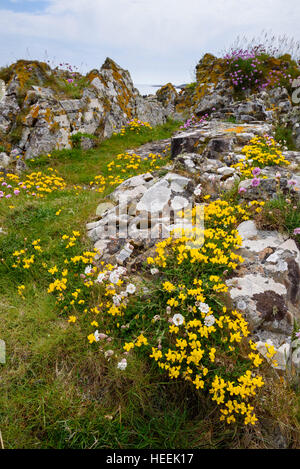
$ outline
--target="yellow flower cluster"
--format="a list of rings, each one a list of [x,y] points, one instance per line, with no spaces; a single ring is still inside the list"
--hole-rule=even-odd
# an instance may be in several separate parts
[[[151,125],[147,122],[144,122],[136,118],[134,118],[121,128],[119,135],[124,136],[126,133],[128,131],[136,133],[140,133],[141,130],[146,128],[151,130],[152,129]],[[114,133],[114,135],[118,135],[118,133]]]
[[[33,254],[30,256],[27,255],[26,250],[21,249],[23,250],[13,252],[13,256],[15,257],[14,262],[12,265],[13,268],[17,268],[19,267],[25,269],[29,269],[34,263],[35,259],[35,255]]]
[[[45,197],[45,194],[53,192],[58,190],[62,190],[66,188],[66,183],[62,177],[58,176],[57,171],[52,168],[48,168],[48,174],[40,171],[28,173],[22,181],[18,175],[12,173],[8,173],[5,175],[0,175],[0,182],[7,182],[12,185],[12,189],[17,189],[29,195],[39,198]]]
[[[31,191],[31,196],[33,191],[36,193],[37,197],[44,197],[44,193],[50,193],[57,190],[62,190],[66,188],[66,183],[62,177],[58,176],[57,171],[51,168],[47,168],[50,174],[44,174],[41,172],[33,172],[26,176],[25,180],[22,182],[26,187],[29,192]]]
[[[174,349],[169,347],[165,352],[153,346],[150,357],[154,359],[160,368],[167,371],[171,379],[181,377],[193,383],[196,389],[203,389],[207,387],[214,401],[221,406],[221,421],[226,419],[227,423],[236,422],[233,413],[244,415],[244,424],[255,424],[257,419],[253,411],[253,407],[248,403],[248,399],[256,395],[256,390],[264,384],[261,376],[256,375],[249,369],[234,381],[224,379],[212,370],[213,364],[217,363],[225,367],[225,353],[227,347],[227,355],[235,350],[230,344],[235,342],[239,343],[250,334],[246,322],[240,313],[236,311],[229,312],[224,306],[221,315],[214,312],[213,321],[210,325],[205,325],[205,321],[213,316],[210,307],[206,313],[198,313],[197,317],[178,327],[170,326],[169,333],[177,336]],[[128,352],[134,346],[131,342],[124,347]],[[218,340],[223,346],[211,346],[212,343],[218,344]],[[192,312],[196,315],[198,309],[194,307]],[[256,368],[259,363],[255,363]],[[234,396],[235,400],[230,399]]]
[[[155,264],[162,267],[166,267],[167,263],[167,251],[171,248],[174,256],[177,260],[178,265],[188,261],[189,264],[200,263],[209,266],[212,264],[219,266],[230,268],[236,268],[239,262],[242,262],[242,258],[233,251],[240,246],[242,241],[236,229],[232,227],[238,222],[238,216],[242,220],[247,220],[246,211],[240,206],[230,206],[228,202],[220,200],[216,200],[205,207],[204,214],[205,226],[209,227],[203,230],[199,229],[195,229],[189,234],[174,239],[172,236],[158,243],[156,247],[156,258],[147,258],[148,264]]]
[[[54,278],[48,286],[48,293],[56,295],[57,302],[60,303],[63,312],[69,312],[69,323],[75,323],[80,312],[85,314],[89,312],[85,305],[89,302],[90,292],[90,288],[95,285],[95,281],[93,277],[97,272],[98,269],[93,264],[97,251],[85,251],[79,255],[72,254],[72,248],[75,247],[80,236],[79,232],[73,230],[72,235],[63,235],[61,240],[65,241],[65,248],[69,255],[65,255],[63,263],[69,267],[61,269],[56,265],[49,268],[45,265],[47,272],[51,274]],[[99,314],[97,307],[91,309],[91,313]]]
[[[108,173],[114,173],[108,175],[106,178],[102,175],[95,176],[94,180],[90,181],[89,186],[93,189],[100,193],[103,193],[107,187],[119,185],[126,179],[149,170],[159,169],[164,161],[161,154],[150,153],[147,157],[142,157],[135,153],[130,153],[128,152],[119,154],[106,166]],[[167,148],[164,152],[165,154],[168,150]]]
[[[18,293],[24,300],[25,298],[23,294],[25,289],[25,286],[24,285],[20,285],[16,288],[18,289]]]
[[[291,163],[285,159],[279,147],[278,143],[271,137],[266,135],[262,137],[255,137],[250,141],[249,145],[244,146],[242,150],[243,156],[244,154],[244,159],[233,165],[231,167],[238,169],[243,176],[247,178],[253,178],[252,170],[256,167],[263,168],[267,166],[280,165],[288,165]]]
[[[92,181],[90,182],[90,186],[94,188],[97,192],[102,193],[105,189],[106,185],[106,181],[104,177],[101,175],[97,175],[96,177],[95,175],[94,181]]]
[[[120,154],[112,161],[106,166],[109,172],[113,171],[128,174],[128,172],[135,174],[136,171],[142,169],[142,164],[145,163],[149,165],[151,169],[157,169],[160,167],[158,163],[162,162],[161,154],[156,154],[150,153],[147,157],[143,158],[141,156],[134,153],[123,153],[125,154]],[[123,182],[123,180],[119,179],[116,180],[116,176],[108,176],[109,182],[110,185],[114,185],[117,183]]]
[[[244,421],[245,425],[249,424],[253,425],[258,421],[254,412],[254,407],[249,404],[246,400],[256,395],[256,390],[264,385],[263,380],[261,376],[256,376],[248,370],[238,378],[236,384],[232,381],[226,381],[216,375],[209,391],[212,395],[212,400],[217,402],[220,405],[225,405],[220,410],[221,414],[220,421],[225,420],[229,423],[237,421],[234,414],[244,416]],[[233,400],[230,398],[234,396],[237,397]]]
[[[256,395],[256,390],[264,384],[261,376],[257,375],[257,370],[263,361],[260,355],[250,350],[247,357],[239,352],[239,347],[249,335],[248,325],[242,314],[237,311],[228,311],[224,305],[220,311],[220,296],[228,290],[224,279],[224,272],[234,269],[244,260],[236,251],[241,246],[241,239],[235,227],[241,221],[250,218],[245,210],[241,205],[234,206],[223,200],[217,200],[206,205],[204,211],[205,228],[201,234],[198,247],[196,237],[191,244],[191,234],[168,238],[156,245],[156,256],[148,258],[148,264],[154,264],[162,269],[167,268],[168,275],[172,272],[176,272],[177,277],[186,278],[185,282],[178,283],[170,279],[163,282],[162,290],[167,297],[165,303],[173,317],[169,330],[168,348],[153,346],[151,356],[157,363],[160,368],[166,371],[171,379],[182,377],[192,383],[198,389],[207,389],[216,403],[221,406],[221,419],[229,423],[236,422],[236,415],[242,415],[245,424],[255,425],[257,418],[249,401]],[[236,364],[234,380],[226,369],[231,356]],[[255,345],[250,341],[248,348],[255,350]],[[239,364],[241,372],[237,371]]]
[[[148,341],[146,337],[142,334],[140,334],[137,338],[135,342],[129,342],[124,345],[124,350],[128,352],[135,347],[140,347],[143,345],[148,345]]]

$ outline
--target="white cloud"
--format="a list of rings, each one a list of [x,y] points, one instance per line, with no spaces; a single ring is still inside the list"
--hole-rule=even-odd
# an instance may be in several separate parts
[[[258,34],[263,28],[271,29],[277,33],[287,32],[299,39],[297,19],[300,15],[300,5],[297,0],[263,0],[213,0],[209,2],[201,0],[107,0],[49,0],[45,8],[38,13],[15,12],[0,9],[0,35],[2,43],[7,38],[14,37],[14,56],[21,56],[26,47],[37,52],[38,46],[43,47],[40,53],[41,57],[45,47],[58,57],[61,51],[78,61],[86,61],[90,67],[99,67],[99,61],[109,55],[123,66],[130,69],[139,81],[167,80],[168,69],[176,81],[189,76],[189,69],[201,56],[204,51],[218,52],[232,42],[238,33]],[[2,45],[0,49],[0,62],[8,62]],[[15,45],[17,37],[20,45]],[[61,59],[67,60],[68,56]]]

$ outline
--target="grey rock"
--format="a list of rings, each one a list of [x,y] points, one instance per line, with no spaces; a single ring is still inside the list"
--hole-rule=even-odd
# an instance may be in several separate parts
[[[256,237],[258,233],[255,222],[252,220],[248,220],[243,222],[237,227],[238,232],[244,242],[247,239],[252,239]]]
[[[10,164],[11,160],[11,159],[5,152],[1,152],[0,155],[0,166],[1,168],[5,168]]]
[[[109,210],[114,208],[114,205],[112,203],[108,202],[105,202],[98,205],[96,211],[96,215],[101,217]]]

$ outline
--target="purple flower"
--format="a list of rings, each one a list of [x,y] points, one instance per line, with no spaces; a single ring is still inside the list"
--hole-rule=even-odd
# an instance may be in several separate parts
[[[296,228],[294,230],[294,235],[296,235],[300,234],[300,227]]]
[[[294,180],[290,180],[286,183],[290,186],[293,186],[297,184],[298,183]]]
[[[259,175],[261,171],[260,168],[256,167],[252,170],[252,172],[253,176],[257,176]]]
[[[14,191],[15,196],[16,194],[17,196],[20,192],[20,190],[16,189]]]
[[[256,178],[253,178],[252,182],[251,183],[252,187],[257,187],[260,183],[260,179]]]
[[[13,196],[11,194],[7,194],[5,197],[7,198],[11,198]]]
[[[246,188],[242,187],[240,187],[238,191],[239,194],[246,192]]]

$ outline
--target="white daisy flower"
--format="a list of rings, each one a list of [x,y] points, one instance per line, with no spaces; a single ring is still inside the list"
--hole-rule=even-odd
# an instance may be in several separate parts
[[[117,365],[117,368],[123,371],[126,369],[127,365],[127,361],[124,357]]]
[[[119,280],[119,276],[116,272],[112,272],[110,275],[109,279],[111,283],[116,284],[117,284]]]
[[[120,266],[120,267],[117,268],[115,272],[120,276],[125,274],[127,270],[126,268]]]
[[[98,330],[97,329],[94,333],[95,339],[97,343],[100,339],[100,334]]]
[[[155,268],[152,268],[150,271],[152,275],[154,275],[158,273],[159,273],[159,269]]]
[[[85,269],[84,273],[87,274],[89,274],[93,271],[93,267],[90,265],[88,265]]]
[[[120,295],[114,295],[112,299],[113,299],[113,302],[115,306],[119,306],[122,298],[121,297]]]
[[[210,315],[205,317],[204,322],[205,326],[210,327],[214,324],[216,320],[214,316],[212,315]]]
[[[200,303],[199,308],[199,310],[203,313],[207,314],[209,311],[209,306],[205,303]]]
[[[136,288],[134,284],[128,284],[126,290],[126,292],[130,294],[134,294],[136,290]]]
[[[202,192],[202,190],[201,185],[200,185],[196,186],[196,187],[194,191],[194,195],[196,196],[200,196]]]
[[[172,319],[173,324],[175,324],[177,326],[182,325],[184,321],[184,317],[180,314],[175,314]]]
[[[96,280],[98,283],[102,283],[105,278],[106,274],[107,273],[99,273],[99,274]]]

